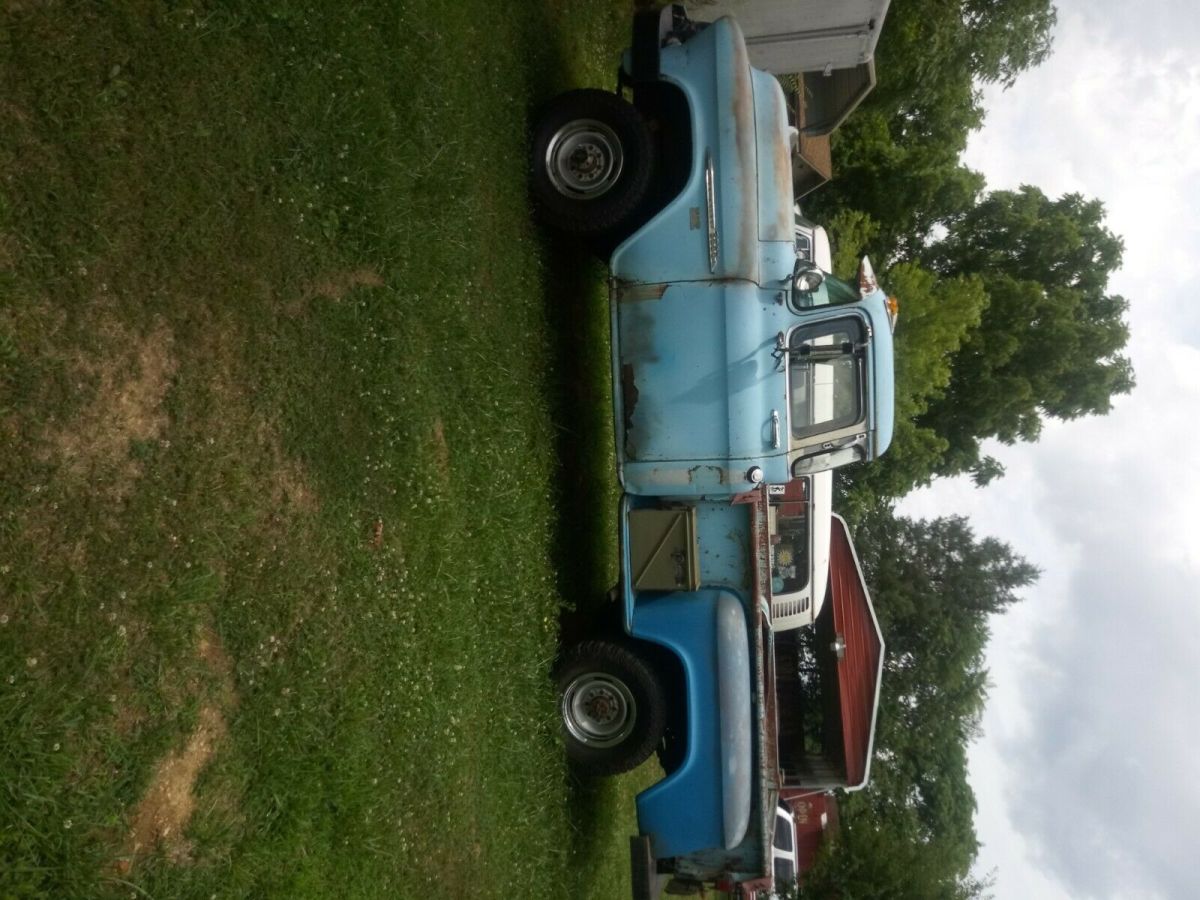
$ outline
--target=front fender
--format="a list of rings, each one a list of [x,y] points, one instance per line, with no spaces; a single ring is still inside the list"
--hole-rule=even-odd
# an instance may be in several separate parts
[[[609,263],[613,274],[621,280],[650,283],[718,278],[742,278],[760,281],[758,198],[758,164],[755,132],[755,99],[748,53],[740,28],[732,18],[723,18],[682,44],[661,49],[659,78],[678,87],[686,98],[692,130],[692,157],[687,181],[683,191],[616,249]],[[717,241],[715,265],[710,262],[706,167],[711,164],[714,175],[712,187]]]

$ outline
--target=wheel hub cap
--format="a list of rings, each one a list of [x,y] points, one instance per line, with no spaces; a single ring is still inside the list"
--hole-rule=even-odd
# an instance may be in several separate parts
[[[564,723],[569,733],[576,739],[589,746],[602,748],[614,746],[624,740],[632,732],[636,717],[636,703],[628,687],[618,679],[604,673],[587,673],[573,680],[563,693],[562,710]]]
[[[620,140],[609,126],[596,120],[576,120],[565,125],[555,133],[548,144],[546,158],[546,172],[552,184],[563,195],[577,199],[590,199],[601,195],[611,189],[620,177],[623,165],[623,155]]]

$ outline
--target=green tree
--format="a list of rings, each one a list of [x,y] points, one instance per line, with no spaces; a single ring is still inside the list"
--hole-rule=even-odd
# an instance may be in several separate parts
[[[983,280],[971,275],[940,277],[916,263],[898,263],[887,272],[885,282],[890,293],[900,298],[900,325],[896,330],[895,431],[891,448],[878,462],[852,470],[859,498],[901,496],[915,484],[925,483],[939,467],[950,448],[947,438],[920,420],[930,406],[945,394],[953,377],[951,362],[967,335],[978,327],[987,299]]]
[[[881,265],[903,255],[914,256],[937,225],[971,207],[983,186],[982,178],[959,163],[969,133],[983,122],[979,85],[985,83],[1012,84],[1020,72],[1041,62],[1049,53],[1055,12],[1049,0],[968,0],[959,4],[938,0],[907,0],[890,6],[876,55],[877,87],[851,119],[834,135],[834,157],[838,176],[809,202],[811,213],[826,220],[840,209],[853,209],[867,214],[881,225],[868,250]]]
[[[1038,438],[1044,416],[1062,419],[1109,412],[1113,396],[1130,391],[1134,383],[1131,363],[1121,352],[1128,339],[1126,299],[1106,292],[1110,274],[1121,264],[1122,242],[1105,227],[1103,204],[1071,193],[1052,200],[1036,187],[1024,186],[1018,191],[997,191],[955,218],[946,237],[923,250],[924,263],[944,277],[982,277],[989,299],[976,326],[969,331],[950,361],[954,375],[946,390],[932,401],[919,423],[945,438],[949,446],[937,471],[942,475],[971,470],[982,484],[1001,471],[993,460],[980,458],[980,441],[993,437],[1007,443]]]
[[[1016,191],[994,191],[976,205],[949,220],[947,235],[921,253],[924,262],[940,274],[1002,271],[1017,279],[1036,281],[1048,289],[1061,288],[1101,295],[1106,289],[1109,277],[1121,265],[1124,243],[1105,226],[1103,203],[1072,192],[1051,200],[1037,187],[1025,185]]]
[[[1004,473],[998,461],[982,455],[981,442],[991,437],[1007,443],[1037,440],[1045,417],[1064,419],[1109,412],[1113,397],[1130,391],[1134,383],[1132,366],[1122,351],[1128,341],[1127,300],[1107,291],[1108,279],[1121,263],[1123,244],[1105,225],[1103,204],[1072,193],[1053,200],[1037,188],[1026,186],[1017,191],[996,191],[954,216],[944,237],[921,247],[918,261],[897,262],[880,279],[901,300],[901,323],[896,335],[896,431],[892,447],[879,463],[839,475],[850,486],[849,503],[868,506],[878,497],[898,496],[936,476],[970,472],[980,485]],[[831,227],[845,228],[844,238],[833,232],[837,260],[844,273],[877,232],[880,225],[862,212],[844,210],[831,219]]]

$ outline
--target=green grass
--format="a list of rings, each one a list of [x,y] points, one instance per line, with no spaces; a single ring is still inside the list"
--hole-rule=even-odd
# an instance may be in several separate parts
[[[576,784],[564,766],[549,679],[563,603],[592,603],[616,576],[606,319],[600,269],[573,248],[550,243],[531,225],[523,175],[528,118],[536,104],[572,84],[609,84],[629,20],[624,3],[445,3],[103,5],[8,4],[0,21],[0,641],[0,897],[513,897],[612,897],[625,893],[633,792],[651,773],[603,784]],[[208,737],[185,831],[135,853],[129,836],[150,786],[197,735]]]

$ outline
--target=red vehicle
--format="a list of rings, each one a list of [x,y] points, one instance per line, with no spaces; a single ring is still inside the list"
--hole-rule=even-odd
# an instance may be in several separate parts
[[[772,878],[743,883],[739,897],[743,900],[768,900],[774,888],[781,888],[797,879],[814,864],[817,852],[828,837],[836,832],[838,825],[837,802],[832,793],[800,794],[791,798],[781,798],[776,811],[774,836],[772,844]]]
[[[884,651],[884,644],[846,522],[840,516],[832,515],[828,595],[813,626],[775,633],[775,671],[780,775],[770,877],[742,883],[740,897],[768,897],[774,885],[800,878],[812,865],[818,848],[837,827],[837,805],[833,790],[860,790],[868,781]]]

